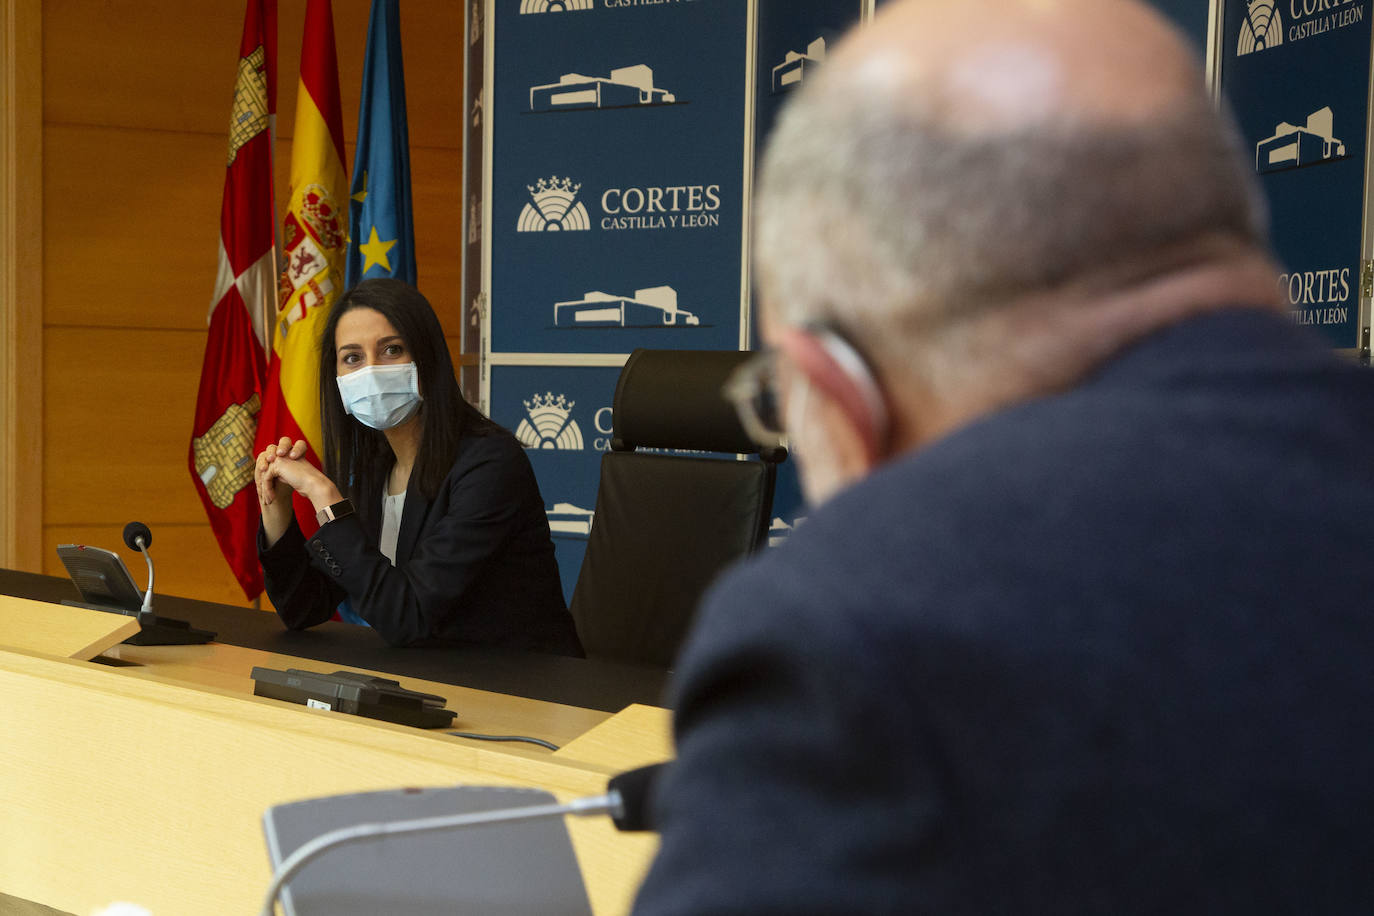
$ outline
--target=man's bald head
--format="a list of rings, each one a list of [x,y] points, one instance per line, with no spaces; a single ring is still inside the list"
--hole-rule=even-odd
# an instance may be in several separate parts
[[[834,78],[849,90],[898,91],[913,106],[912,114],[951,132],[965,135],[1019,130],[1049,123],[1139,124],[1167,115],[1182,97],[1197,93],[1204,81],[1193,56],[1174,31],[1151,8],[1118,0],[942,0],[896,4],[887,8],[868,29],[857,31],[830,60]]]
[[[981,355],[1002,349],[987,316],[1037,298],[1060,303],[1079,296],[1086,311],[1098,293],[1147,282],[1199,261],[1240,250],[1263,262],[1267,251],[1266,213],[1233,127],[1212,105],[1199,65],[1174,29],[1148,7],[1130,0],[910,0],[890,6],[870,25],[850,35],[782,113],[764,155],[757,198],[756,256],[766,324],[838,323],[882,361],[934,376],[954,365],[964,374]],[[1038,325],[1021,313],[1016,337],[1034,336]],[[1056,338],[1078,326],[1099,337],[1091,322],[1061,323]],[[1063,356],[1084,348],[1068,334]],[[1059,358],[1040,347],[1027,359]],[[960,334],[977,322],[979,341]],[[1150,329],[1136,321],[1132,335]]]

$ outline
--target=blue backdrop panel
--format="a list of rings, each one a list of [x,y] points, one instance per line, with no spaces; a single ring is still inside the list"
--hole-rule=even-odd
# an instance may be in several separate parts
[[[849,28],[859,21],[863,6],[862,0],[759,0],[756,22],[755,117],[756,156],[762,155],[768,134],[779,111],[788,98],[824,65],[825,57]],[[802,498],[795,461],[790,460],[780,465],[773,509],[773,525],[769,541],[777,542],[783,539],[807,511]],[[750,337],[759,346],[756,327]],[[758,317],[756,306],[751,315]]]
[[[496,366],[491,368],[491,417],[516,434],[526,446],[549,516],[566,598],[570,600],[581,565],[595,506],[601,453],[610,447],[613,396],[619,368],[541,366],[533,367]]]
[[[1211,0],[1151,0],[1153,5],[1175,22],[1191,41],[1200,57],[1205,56],[1209,11]]]
[[[492,351],[532,353],[627,353],[636,347],[724,349],[738,348],[743,207],[746,4],[724,0],[622,7],[599,4],[552,13],[538,0],[499,4],[496,31],[493,176]]]
[[[838,41],[849,28],[859,21],[863,5],[862,0],[759,0],[757,19],[755,85],[755,121],[756,152],[761,152],[779,108],[818,69],[823,67],[826,54],[834,50]]]
[[[1320,330],[1335,347],[1350,348],[1358,346],[1359,287],[1371,31],[1370,0],[1344,0],[1338,3],[1310,0],[1226,0],[1222,36],[1222,90],[1235,111],[1272,209],[1274,243],[1285,270],[1280,285],[1289,300],[1294,321]]]

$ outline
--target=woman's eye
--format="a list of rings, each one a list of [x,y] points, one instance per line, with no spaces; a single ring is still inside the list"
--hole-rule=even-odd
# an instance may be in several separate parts
[[[404,347],[399,344],[391,344],[386,347],[385,350],[386,355],[391,356],[399,356],[404,354]]]

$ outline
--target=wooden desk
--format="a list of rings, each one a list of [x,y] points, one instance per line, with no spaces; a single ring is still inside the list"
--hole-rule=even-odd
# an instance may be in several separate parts
[[[258,666],[284,670],[288,667],[326,673],[341,669],[338,664],[294,657],[259,650],[212,643],[199,646],[144,646],[116,645],[95,659],[117,675],[189,686],[206,686],[241,695],[253,694],[252,668]],[[538,701],[366,669],[351,669],[395,679],[405,688],[445,697],[448,708],[458,713],[450,729],[485,734],[532,736],[560,746],[566,744],[613,717],[609,713],[561,704]],[[548,759],[552,752],[527,743],[503,743],[494,747],[511,753]],[[491,743],[453,738],[464,743],[492,747]],[[591,761],[615,768],[604,758]],[[639,765],[631,761],[625,768]]]
[[[397,676],[405,686],[445,696],[460,715],[454,725],[465,730],[533,735],[566,745],[566,755],[527,745],[494,745],[252,696],[248,672],[254,664],[330,671],[342,666],[239,647],[212,644],[192,647],[115,647],[99,665],[19,650],[0,650],[0,811],[0,892],[80,915],[116,900],[136,901],[158,915],[256,912],[270,873],[259,818],[269,805],[304,798],[409,785],[464,784],[530,786],[548,789],[562,800],[603,792],[609,774],[659,758],[668,738],[651,724],[663,713],[634,707],[621,724],[608,713]],[[621,834],[604,818],[568,821],[595,913],[626,913],[657,843],[653,836]]]
[[[641,705],[632,705],[564,744],[553,756],[558,759],[576,761],[609,767],[618,771],[665,761],[675,756],[671,738],[671,712],[666,709]]]
[[[299,632],[286,631],[274,613],[166,595],[156,595],[155,608],[159,615],[188,621],[195,627],[216,632],[218,643],[257,649],[299,659],[315,659],[340,668],[391,672],[425,680],[616,713],[630,704],[663,705],[669,673],[661,668],[472,646],[444,646],[391,649],[369,628],[330,622]],[[0,569],[0,593],[52,602],[78,597],[73,584],[67,579]]]
[[[12,646],[46,654],[83,660],[88,660],[140,631],[140,626],[136,618],[113,614],[96,614],[84,609],[42,603],[20,598],[0,596],[0,603],[7,605],[0,613],[0,646]]]

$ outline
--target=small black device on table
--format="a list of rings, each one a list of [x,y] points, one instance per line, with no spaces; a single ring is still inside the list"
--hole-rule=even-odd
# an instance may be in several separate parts
[[[422,728],[435,728],[449,726],[457,713],[444,708],[446,700],[442,697],[401,688],[398,681],[345,670],[325,674],[297,669],[281,670],[255,666],[251,671],[256,695]]]

